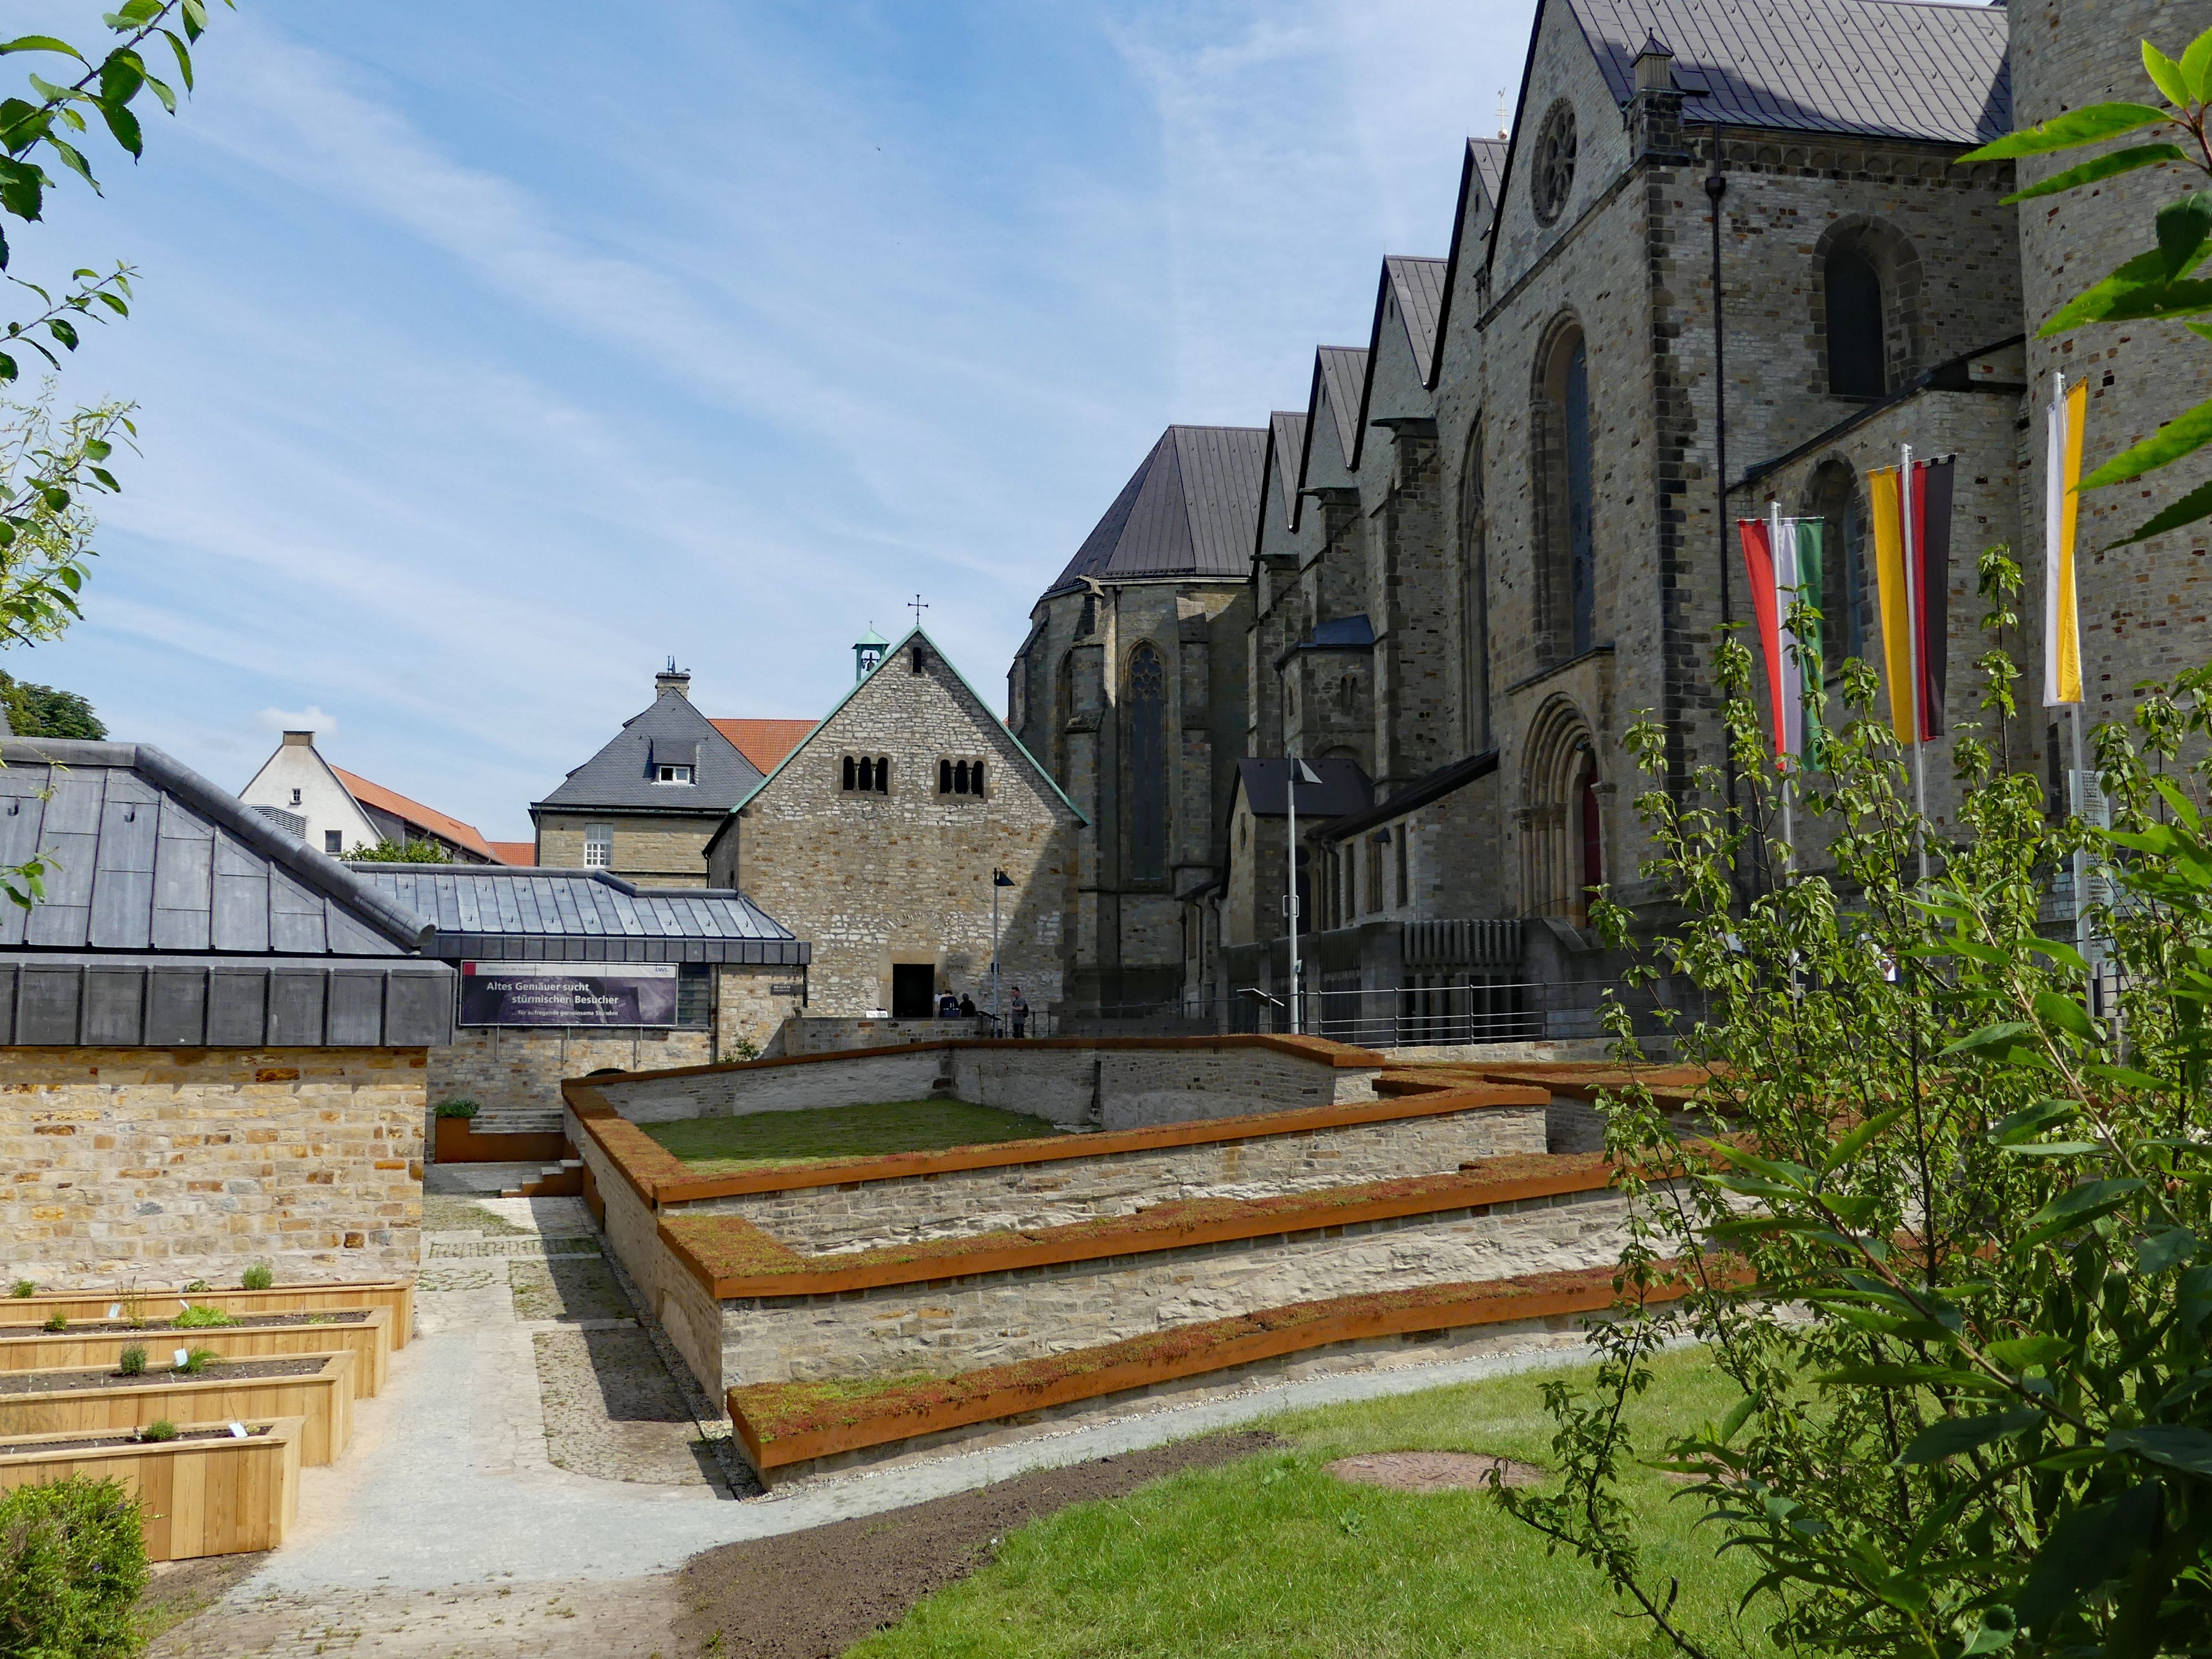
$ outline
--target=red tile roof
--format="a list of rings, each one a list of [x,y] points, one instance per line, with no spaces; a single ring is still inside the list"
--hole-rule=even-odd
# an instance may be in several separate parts
[[[404,822],[491,860],[495,856],[491,847],[475,827],[336,766],[331,769],[359,803],[390,813]]]
[[[813,730],[817,722],[805,720],[775,719],[710,719],[710,722],[763,775],[772,772]]]
[[[503,865],[523,867],[534,867],[537,863],[535,842],[530,841],[513,842],[507,841],[492,841],[488,843],[495,857]]]

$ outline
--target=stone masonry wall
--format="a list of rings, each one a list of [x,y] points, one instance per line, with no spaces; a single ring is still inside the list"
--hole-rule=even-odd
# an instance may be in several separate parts
[[[1454,1171],[1468,1159],[1546,1151],[1547,1109],[1531,1105],[1483,1108],[1450,1115],[1360,1124],[1253,1139],[850,1184],[725,1197],[669,1206],[667,1212],[739,1214],[802,1255],[823,1255],[994,1231],[1050,1227],[1134,1212],[1158,1203],[1198,1198],[1247,1199]]]
[[[721,1376],[724,1385],[961,1372],[1304,1300],[1587,1267],[1615,1259],[1625,1238],[1626,1203],[1617,1193],[1600,1192],[1247,1241],[821,1297],[737,1300],[723,1303]]]
[[[706,846],[722,818],[719,813],[690,819],[626,816],[615,810],[573,813],[541,813],[538,824],[538,865],[545,867],[571,869],[584,868],[586,832],[588,825],[605,824],[614,831],[608,872],[642,886],[662,888],[699,888],[707,884]]]
[[[425,1049],[148,1050],[0,1048],[0,1272],[57,1288],[234,1279],[251,1263],[268,1261],[279,1280],[412,1275],[418,1256],[427,1064]]]

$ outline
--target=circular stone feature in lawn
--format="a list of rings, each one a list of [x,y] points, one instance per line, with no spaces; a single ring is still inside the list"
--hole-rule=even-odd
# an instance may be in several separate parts
[[[1547,1473],[1539,1466],[1489,1455],[1434,1450],[1402,1450],[1360,1455],[1337,1459],[1326,1466],[1328,1473],[1350,1482],[1414,1492],[1487,1489],[1494,1469],[1499,1472],[1503,1486],[1524,1488],[1542,1483]]]

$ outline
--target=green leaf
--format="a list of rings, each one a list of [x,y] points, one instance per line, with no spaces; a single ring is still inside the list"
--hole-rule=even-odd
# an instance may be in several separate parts
[[[2001,1651],[2011,1644],[2018,1633],[2014,1615],[2010,1607],[1997,1606],[1986,1609],[1979,1627],[1960,1652],[1960,1659],[1972,1659],[1975,1656]]]
[[[52,36],[33,34],[22,36],[0,44],[0,55],[28,51],[58,52],[82,63],[87,61],[78,51],[68,43]]]
[[[2200,191],[2185,197],[2160,210],[2155,217],[2160,248],[2169,276],[2178,276],[2201,260],[2203,246],[2208,234],[2212,234],[2212,197]]]
[[[2076,1156],[2100,1152],[2104,1149],[2095,1142],[2076,1141],[2032,1142],[2008,1146],[2001,1149],[2007,1156],[2051,1157]]]
[[[2046,957],[2062,967],[2085,975],[2089,970],[2088,964],[2078,949],[2073,945],[2062,941],[2043,939],[2037,939],[2030,942],[2028,948],[2033,952]]]
[[[1993,1361],[2018,1371],[2036,1366],[2049,1364],[2073,1352],[2073,1345],[2064,1339],[2049,1334],[2004,1340],[1988,1345],[1984,1351]]]
[[[99,106],[112,134],[121,147],[136,159],[142,157],[143,146],[140,124],[135,115],[126,106],[102,100]]]
[[[1896,1460],[1893,1466],[1901,1468],[1942,1461],[2000,1439],[2021,1433],[2042,1425],[2046,1413],[2031,1407],[1996,1413],[1942,1419],[1931,1425],[1911,1441]]]
[[[2212,28],[2207,28],[2185,51],[2180,61],[2180,68],[2191,98],[2199,100],[2212,97]]]
[[[2187,162],[2186,154],[2175,144],[2164,143],[2123,149],[2070,167],[2002,198],[2003,205],[2061,193],[2122,173],[2166,161]]]
[[[193,91],[193,72],[188,49],[185,43],[173,32],[165,29],[161,32],[168,43],[177,61],[179,76],[187,93]]]
[[[2132,1559],[2153,1541],[2163,1507],[2163,1490],[2159,1481],[2150,1480],[2106,1503],[2079,1510],[2060,1519],[2046,1537],[2014,1603],[2021,1624],[2044,1632],[2086,1592],[2124,1572]]]
[[[2195,489],[2120,539],[2108,545],[2106,551],[2136,543],[2212,515],[2212,483],[2208,483]],[[2208,331],[2208,337],[2212,337],[2212,325],[2187,325],[2189,328]]]
[[[2098,1036],[2085,1010],[2071,998],[2045,990],[2037,994],[2033,1000],[2034,1012],[2045,1024],[2066,1032],[2085,1042],[2098,1042]]]
[[[1823,1173],[1832,1172],[1857,1155],[1870,1141],[1899,1120],[1909,1109],[1899,1106],[1863,1121],[1846,1133],[1836,1145],[1822,1165]]]
[[[2169,104],[2179,108],[2187,106],[2192,100],[2188,82],[2179,65],[2148,40],[2141,42],[2142,61],[2146,72]]]
[[[1882,1388],[1947,1387],[1980,1392],[2003,1392],[2005,1386],[1980,1374],[1935,1364],[1867,1364],[1844,1367],[1814,1376],[1815,1383]]]
[[[2132,1451],[2150,1460],[2196,1474],[2212,1477],[2212,1432],[2185,1425],[2158,1424],[2112,1432],[2106,1437],[2106,1447],[2111,1451]]]
[[[2055,312],[2039,331],[2039,337],[2051,337],[2090,321],[2100,320],[2124,306],[2148,303],[2140,298],[2146,289],[2162,294],[2171,287],[2174,273],[2169,271],[2163,254],[2156,249],[2129,258],[2104,278]]]
[[[2080,1109],[2075,1102],[2049,1097],[2007,1115],[1988,1131],[1988,1140],[2001,1146],[2024,1141],[2035,1133],[2077,1116]]]
[[[2137,1245],[2136,1265],[2138,1273],[2147,1277],[2155,1276],[2194,1256],[2199,1243],[2195,1234],[2186,1227],[2175,1227],[2148,1237]]]
[[[2092,1181],[2077,1185],[2048,1203],[2028,1221],[2032,1229],[2054,1224],[2063,1227],[2076,1226],[2121,1207],[2133,1194],[2148,1184],[2139,1176]]]
[[[2150,781],[2182,825],[2193,831],[2201,827],[2202,818],[2196,805],[2172,778],[2155,775]]]
[[[2148,126],[2171,122],[2169,112],[2138,103],[2116,102],[2086,106],[2061,115],[2025,131],[2017,131],[1958,158],[1954,166],[2059,151],[2084,145]]]
[[[2005,1021],[1985,1026],[1941,1050],[1936,1057],[1940,1060],[1962,1054],[1978,1054],[1992,1049],[2015,1047],[2020,1038],[2029,1034],[2033,1028],[2023,1022]]]
[[[2172,462],[2212,441],[2212,400],[2208,400],[2160,427],[2156,434],[2106,463],[2081,483],[2080,489],[2101,488],[2129,481]]]

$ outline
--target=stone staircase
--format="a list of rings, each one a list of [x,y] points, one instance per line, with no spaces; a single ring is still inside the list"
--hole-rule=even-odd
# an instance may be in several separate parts
[[[563,1127],[563,1111],[557,1103],[543,1107],[486,1109],[471,1121],[472,1133],[482,1135],[518,1133],[561,1133]]]

